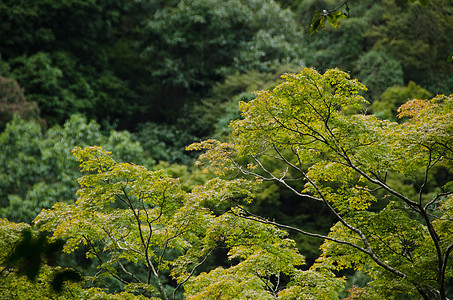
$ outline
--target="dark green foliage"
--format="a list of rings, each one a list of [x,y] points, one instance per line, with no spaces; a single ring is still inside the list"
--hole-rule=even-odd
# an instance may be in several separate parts
[[[82,281],[82,275],[78,272],[72,269],[63,269],[65,270],[56,271],[54,274],[53,280],[51,282],[51,287],[58,293],[62,291],[64,282],[67,281],[79,282]]]
[[[309,11],[305,10],[303,19],[308,17],[306,16],[312,16],[312,19],[310,27],[310,33],[312,34],[325,27],[326,21],[335,29],[338,25],[338,20],[350,16],[351,9],[349,3],[353,3],[353,7],[358,4],[353,1],[346,0],[342,1],[332,0],[325,1],[313,0],[306,1],[302,0],[276,0],[284,7],[291,7],[295,11],[303,11],[302,7],[310,7]],[[408,3],[418,3],[424,7],[427,7],[431,0],[408,0]],[[312,7],[317,7],[317,10]]]
[[[198,137],[207,138],[214,136],[223,136],[229,131],[228,126],[231,120],[238,118],[240,115],[238,108],[238,101],[247,101],[253,98],[253,92],[259,90],[267,89],[277,85],[280,80],[280,76],[285,73],[298,72],[300,67],[288,65],[283,65],[271,72],[262,72],[255,70],[250,70],[244,73],[237,72],[227,76],[223,82],[216,83],[211,90],[208,97],[204,98],[201,102],[194,105],[192,111],[185,119],[188,119],[186,128],[190,128]]]
[[[325,70],[334,66],[347,70],[353,70],[355,66],[355,62],[366,46],[366,40],[363,35],[367,21],[357,18],[350,18],[342,21],[340,27],[337,29],[327,29],[317,34],[307,38],[308,47],[307,64],[315,66],[321,70]]]
[[[127,37],[130,42],[135,36],[130,33],[136,30],[134,22],[140,22],[140,18],[135,21],[132,15],[136,14],[138,3],[131,1],[88,1],[72,0],[56,1],[50,0],[20,1],[1,1],[0,6],[0,18],[3,22],[0,26],[4,42],[0,47],[2,58],[10,67],[2,67],[1,74],[13,77],[25,88],[25,92],[30,100],[38,102],[43,116],[50,125],[61,124],[72,114],[77,112],[109,122],[120,120],[120,124],[124,126],[132,111],[136,108],[134,104],[135,95],[130,86],[129,79],[120,77],[125,74],[120,72],[130,60],[120,62],[119,59],[132,56],[133,48],[127,50],[123,47],[121,56],[114,50]]]
[[[28,122],[23,120],[18,117],[14,117],[12,121],[6,125],[5,131],[0,134],[0,146],[1,150],[0,155],[0,207],[8,205],[8,195],[13,194],[22,194],[33,186],[34,183],[38,181],[42,173],[42,170],[38,163],[41,157],[40,141],[43,137],[41,127],[35,122]]]
[[[453,6],[450,1],[438,0],[432,0],[426,8],[417,4],[409,5],[405,2],[391,1],[386,1],[382,4],[385,11],[383,15],[383,22],[372,28],[368,35],[376,48],[383,49],[400,62],[404,71],[404,79],[406,83],[411,80],[433,93],[440,93],[450,94],[453,87],[453,65],[445,61],[451,51],[451,42],[453,35],[451,24],[453,24]]]
[[[290,11],[281,9],[274,1],[242,1],[199,0],[187,2],[173,1],[123,1],[37,0],[31,5],[26,1],[9,1],[0,3],[0,30],[6,38],[0,47],[1,61],[0,74],[14,78],[24,87],[27,98],[38,103],[43,116],[50,125],[61,124],[73,113],[82,113],[90,119],[94,118],[105,127],[135,128],[139,121],[174,121],[177,109],[204,97],[212,85],[234,71],[243,71],[254,69],[269,71],[277,64],[290,63],[301,64],[302,49],[299,45],[301,38]]]
[[[216,132],[216,138],[221,138],[219,137],[226,138],[230,134],[232,130],[229,126],[230,122],[238,119],[241,117],[238,105],[239,101],[248,102],[252,100],[256,97],[253,93],[248,92],[244,92],[235,97],[232,101],[229,102],[222,117],[219,118],[215,126]]]
[[[80,60],[68,52],[57,52],[51,53],[39,52],[30,56],[21,56],[8,61],[14,70],[11,74],[23,85],[26,91],[27,97],[39,103],[43,115],[50,125],[61,124],[72,114],[79,112],[91,117],[112,122],[121,117],[127,118],[135,105],[129,106],[126,101],[133,96],[128,84],[111,73],[100,71],[96,77],[90,77],[97,71],[93,68],[82,69]]]
[[[329,7],[334,7],[338,4],[337,1],[331,1],[325,2],[313,0],[309,1],[304,1],[299,4],[297,9],[299,18],[306,33],[305,43],[306,47],[306,59],[307,65],[312,66],[324,71],[330,68],[338,68],[349,71],[356,75],[357,69],[357,59],[371,49],[372,45],[366,36],[366,32],[372,27],[375,22],[379,22],[382,13],[382,9],[378,2],[374,1],[349,2],[350,10],[349,17],[340,21],[338,28],[327,28],[313,35],[308,35],[312,17],[315,11],[324,9],[326,5]]]
[[[347,1],[350,8],[349,18],[341,20],[337,29],[327,28],[311,36],[306,35],[307,54],[306,59],[308,65],[316,67],[323,71],[329,68],[337,67],[349,72],[367,85],[374,99],[368,99],[373,101],[387,88],[395,84],[407,84],[412,80],[433,94],[440,93],[449,94],[453,88],[453,65],[446,61],[451,51],[450,42],[453,38],[451,27],[453,23],[452,12],[453,7],[450,2],[442,0],[429,1],[429,6],[423,7],[417,3],[411,4],[406,1],[385,0],[387,1]],[[308,1],[294,1],[292,7],[296,8],[302,27],[308,33],[315,10],[321,11],[339,5],[342,1],[330,1],[324,2],[312,0]],[[376,80],[371,80],[373,70],[377,67]],[[387,73],[381,72],[389,68]]]
[[[366,39],[365,33],[379,18],[382,11],[379,5],[374,1],[364,1],[358,2],[354,1],[350,3],[350,17],[340,21],[338,28],[328,28],[310,36],[306,36],[307,54],[306,60],[308,65],[314,66],[323,70],[334,67],[338,67],[345,70],[353,70],[355,63],[359,56],[371,46]],[[308,33],[314,12],[316,10],[323,10],[326,6],[331,7],[336,5],[338,1],[329,1],[325,3],[321,1],[312,0],[310,1],[304,1],[298,6],[298,10],[302,27]]]
[[[392,86],[397,85],[403,85],[403,71],[400,62],[382,51],[370,51],[361,56],[360,57],[357,62],[356,71],[358,76],[368,89],[369,99],[374,99],[381,95],[383,91]]]
[[[151,108],[150,113],[153,118],[163,115],[174,121],[174,110],[191,100],[197,100],[206,95],[212,85],[220,81],[228,74],[255,69],[266,71],[274,70],[276,64],[290,63],[301,64],[302,49],[299,45],[301,41],[301,37],[294,22],[292,12],[283,10],[274,1],[243,1],[200,0],[187,2],[179,2],[176,7],[167,7],[156,12],[143,31],[142,54],[147,60],[145,67],[149,75],[146,80],[151,84],[147,101]]]
[[[238,101],[247,100],[254,98],[252,91],[269,88],[276,85],[282,73],[297,71],[296,67],[288,65],[282,65],[272,72],[261,72],[254,70],[250,70],[244,73],[237,72],[226,77],[224,81],[215,84],[210,91],[209,96],[203,99],[199,103],[192,105],[187,105],[179,109],[180,113],[175,115],[183,116],[168,125],[151,122],[143,123],[139,125],[135,134],[149,157],[159,161],[167,161],[173,163],[181,163],[191,165],[195,156],[192,152],[186,152],[185,147],[190,144],[201,139],[215,136],[225,136],[229,131],[228,126],[230,121],[239,117]]]
[[[188,130],[179,125],[170,125],[153,123],[149,122],[150,123],[144,123],[139,126],[136,134],[135,135],[142,146],[147,156],[152,158],[157,161],[165,161],[173,163],[178,163],[190,165],[192,164],[194,157],[193,153],[186,152],[184,147],[198,139],[190,134]]]

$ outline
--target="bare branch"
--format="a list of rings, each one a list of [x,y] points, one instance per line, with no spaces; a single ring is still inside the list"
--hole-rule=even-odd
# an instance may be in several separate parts
[[[153,263],[150,258],[149,249],[149,242],[152,231],[149,234],[146,241],[141,227],[140,214],[139,210],[136,211],[132,204],[132,202],[127,193],[124,187],[123,192],[126,199],[127,199],[127,203],[133,214],[136,221],[137,228],[139,232],[141,242],[144,249],[147,266],[149,271],[148,280],[148,285],[150,282],[150,277],[151,271],[156,278],[160,292],[162,296],[165,300],[169,300],[164,288],[160,275],[157,271]],[[152,229],[150,223],[148,222],[149,229]]]
[[[413,209],[419,213],[420,209],[417,203],[411,200],[407,197],[396,191],[390,187],[384,182],[380,180],[372,178],[358,167],[351,162],[353,161],[349,161],[348,165],[358,173],[364,177],[370,182],[382,187],[384,189],[390,193],[404,201],[407,204]]]
[[[426,211],[428,208],[430,206],[437,201],[442,197],[448,196],[452,194],[453,194],[453,190],[452,192],[441,193],[436,195],[433,199],[426,204],[423,209]]]
[[[280,178],[276,177],[273,173],[265,168],[261,162],[256,156],[252,155],[251,155],[253,159],[257,162],[261,169],[269,175],[271,180],[274,180],[281,183],[297,195],[301,197],[305,197],[310,199],[318,201],[322,201],[322,199],[315,197],[309,194],[301,193],[299,192],[287,183],[283,178],[284,177]]]

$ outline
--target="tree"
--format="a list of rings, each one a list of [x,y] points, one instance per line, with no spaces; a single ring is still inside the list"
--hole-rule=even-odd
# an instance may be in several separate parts
[[[0,130],[3,131],[5,126],[12,118],[14,114],[20,115],[25,119],[31,119],[39,121],[40,119],[39,113],[39,109],[36,102],[31,102],[27,100],[24,94],[23,90],[14,79],[7,78],[0,75]]]
[[[451,49],[448,41],[453,38],[453,34],[449,26],[453,21],[453,6],[442,1],[431,0],[426,8],[416,4],[411,5],[404,2],[392,1],[383,2],[383,10],[382,21],[374,26],[368,35],[375,49],[387,52],[392,57],[399,61],[404,71],[404,80],[407,85],[408,81],[413,81],[434,94],[450,93],[453,86],[452,76],[453,72],[453,65],[447,61]],[[411,25],[410,31],[404,27]]]
[[[139,295],[135,295],[127,293],[118,293],[115,295],[108,294],[98,288],[94,287],[84,289],[79,281],[88,279],[81,277],[79,273],[73,270],[56,266],[50,266],[55,260],[54,252],[59,251],[62,245],[61,241],[50,241],[47,236],[33,231],[30,225],[23,223],[14,223],[10,222],[5,219],[0,219],[0,291],[3,299],[113,299],[147,299]]]
[[[137,96],[131,83],[135,79],[131,75],[141,63],[134,44],[138,37],[137,30],[146,15],[137,1],[91,1],[69,0],[58,1],[50,0],[35,0],[32,5],[27,1],[20,0],[16,1],[6,0],[0,3],[0,17],[3,21],[0,26],[5,42],[0,45],[0,51],[3,65],[0,72],[4,76],[14,78],[24,88],[28,99],[37,102],[43,116],[50,125],[61,124],[74,113],[83,113],[90,119],[95,118],[104,125],[112,125],[115,121],[124,128],[130,119],[132,111],[136,110]]]
[[[112,159],[111,154],[99,147],[89,147],[84,149],[76,148],[74,152],[85,175],[79,179],[78,199],[75,204],[56,203],[51,210],[43,210],[34,221],[41,231],[53,232],[52,239],[66,239],[64,251],[70,253],[84,245],[88,257],[97,261],[99,272],[90,278],[96,283],[104,276],[112,276],[121,282],[126,292],[140,294],[150,298],[175,299],[178,295],[177,291],[184,286],[187,299],[235,299],[239,298],[280,299],[292,299],[297,295],[307,298],[316,298],[326,295],[333,297],[341,286],[342,279],[335,279],[330,269],[320,266],[304,272],[299,268],[305,260],[286,233],[275,226],[237,217],[238,204],[251,201],[253,184],[243,180],[224,180],[216,178],[188,192],[183,191],[178,180],[165,175],[162,170],[150,171],[141,166],[127,163],[118,163]],[[205,266],[201,274],[199,268],[213,252],[224,248],[228,249],[229,266]],[[174,279],[169,283],[169,274]]]
[[[267,71],[275,69],[275,65],[290,63],[297,65],[303,64],[300,42],[302,38],[291,10],[284,10],[272,0],[260,1],[231,0],[163,1],[106,0],[101,2],[76,0],[35,0],[32,5],[23,0],[5,0],[0,3],[0,29],[6,41],[0,45],[0,74],[13,78],[25,89],[27,98],[38,103],[43,117],[50,125],[61,124],[74,113],[83,113],[88,119],[94,119],[103,126],[116,126],[133,130],[139,122],[151,122],[175,121],[175,110],[185,105],[189,107],[207,94],[214,83],[220,81],[227,75],[237,71],[242,72],[253,69]]]
[[[367,88],[346,73],[333,69],[321,74],[312,69],[305,69],[299,74],[288,74],[283,77],[286,81],[270,91],[257,92],[257,97],[249,102],[240,104],[243,119],[232,122],[233,134],[231,144],[209,140],[189,146],[193,150],[207,149],[200,157],[199,164],[207,163],[206,168],[220,174],[238,170],[252,181],[277,181],[291,191],[302,201],[322,202],[338,221],[327,235],[316,234],[255,215],[242,206],[236,213],[238,217],[295,231],[310,236],[324,239],[323,253],[317,261],[320,265],[341,270],[345,268],[360,270],[371,278],[367,286],[353,290],[352,298],[361,294],[377,299],[388,298],[398,299],[403,295],[417,294],[424,299],[447,299],[446,282],[452,278],[452,261],[450,255],[453,249],[451,211],[453,196],[452,184],[453,150],[451,146],[453,141],[453,96],[438,96],[430,100],[411,100],[399,108],[399,117],[407,117],[407,121],[401,124],[383,120],[358,112],[365,101],[360,94]],[[412,194],[388,179],[396,175],[416,188]],[[286,169],[274,173],[268,166],[276,161],[286,165]],[[446,176],[433,182],[429,181],[430,176],[441,170],[446,170]]]
[[[370,51],[360,57],[357,62],[356,70],[361,81],[367,86],[369,98],[375,99],[380,95],[388,88],[395,85],[403,85],[403,71],[399,62],[386,54],[378,51]]]

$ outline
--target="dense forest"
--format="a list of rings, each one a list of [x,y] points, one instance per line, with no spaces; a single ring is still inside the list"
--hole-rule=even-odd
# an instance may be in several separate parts
[[[451,299],[453,295],[453,102],[453,3],[448,0],[365,0],[361,1],[315,0],[0,0],[0,243],[0,299]]]

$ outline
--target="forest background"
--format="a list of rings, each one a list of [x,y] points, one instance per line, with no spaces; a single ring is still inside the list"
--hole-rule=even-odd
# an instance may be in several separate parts
[[[381,119],[396,121],[397,107],[412,99],[429,99],[438,94],[450,95],[453,90],[453,63],[447,61],[453,50],[453,2],[445,0],[433,0],[425,7],[405,0],[361,1],[348,1],[348,17],[340,20],[337,28],[329,26],[311,35],[310,29],[315,11],[338,6],[337,1],[295,0],[267,1],[215,0],[175,1],[95,1],[63,0],[9,1],[0,1],[0,31],[3,38],[0,47],[0,216],[14,223],[24,222],[30,224],[43,209],[50,209],[56,202],[74,203],[80,176],[79,164],[71,152],[75,147],[100,146],[112,152],[117,161],[143,165],[152,170],[164,170],[166,174],[181,178],[183,189],[189,191],[213,177],[192,166],[199,153],[184,150],[189,144],[211,138],[227,140],[230,133],[229,122],[240,118],[238,102],[254,100],[256,90],[270,89],[282,82],[280,76],[285,73],[300,72],[303,67],[314,67],[322,73],[331,68],[339,68],[356,78],[369,89],[363,95],[370,103],[363,110]],[[248,206],[252,212],[291,226],[301,226],[325,235],[336,221],[321,204],[303,203],[289,191],[277,183],[266,183],[255,194],[256,200]],[[320,254],[321,240],[292,233],[298,249],[305,256],[307,269]],[[94,274],[92,263],[79,252],[71,258],[61,258],[62,264],[83,266],[83,274]],[[363,274],[349,270],[344,273],[351,285],[365,285],[368,279]],[[122,282],[109,277],[101,286],[111,293],[122,291]],[[433,176],[433,187],[452,179],[452,174],[446,170]],[[217,253],[211,264],[225,264],[225,253]],[[411,189],[411,184],[401,179],[403,189]],[[177,286],[169,279],[166,283],[169,290]]]

